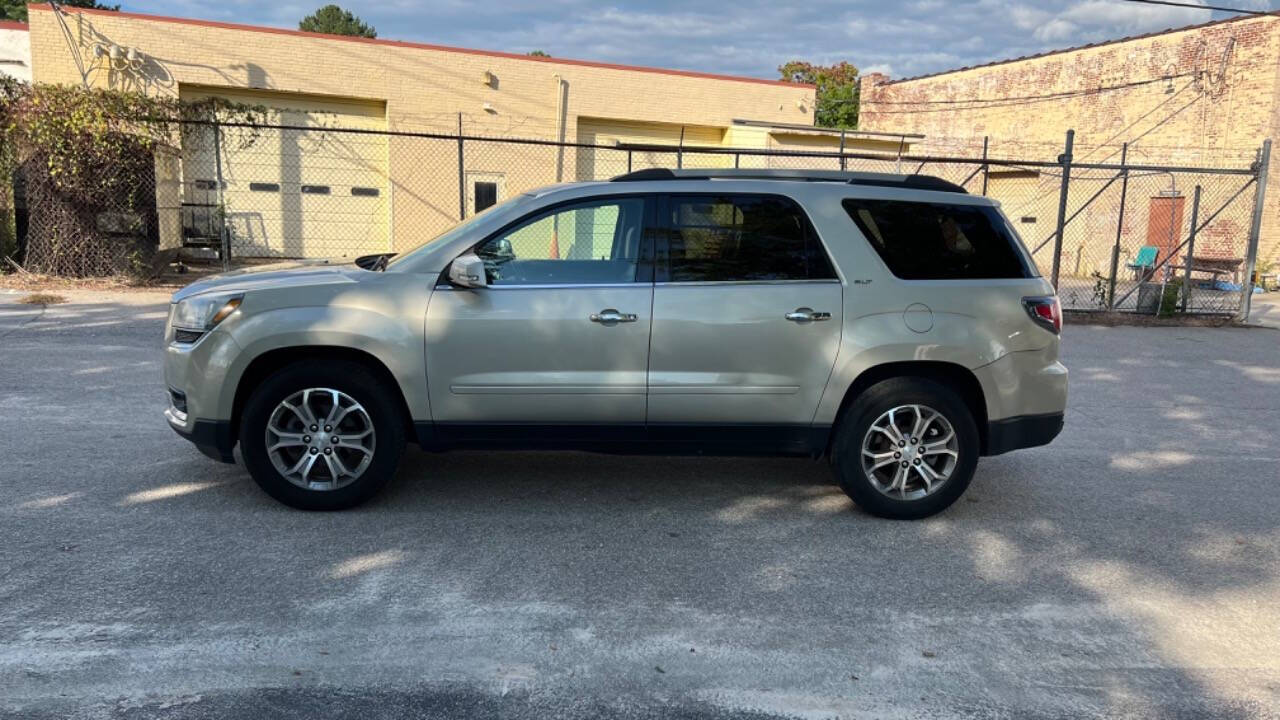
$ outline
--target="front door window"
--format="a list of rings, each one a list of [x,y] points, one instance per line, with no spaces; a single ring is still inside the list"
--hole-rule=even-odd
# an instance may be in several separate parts
[[[495,287],[561,284],[577,285],[630,283],[635,281],[639,261],[645,203],[642,198],[618,198],[590,201],[558,208],[534,218],[482,244],[475,252],[485,263],[488,284]]]

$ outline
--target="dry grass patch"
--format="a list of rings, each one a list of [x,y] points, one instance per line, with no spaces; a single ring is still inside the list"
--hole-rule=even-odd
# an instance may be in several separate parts
[[[16,302],[23,304],[36,305],[45,305],[62,304],[67,302],[66,298],[62,296],[49,293],[42,293],[38,292],[24,296]]]

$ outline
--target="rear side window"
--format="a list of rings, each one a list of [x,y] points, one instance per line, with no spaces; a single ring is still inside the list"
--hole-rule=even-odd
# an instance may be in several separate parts
[[[672,196],[669,203],[668,282],[704,282],[835,279],[836,275],[826,254],[803,211],[791,199],[775,196]]]
[[[868,199],[845,199],[844,208],[896,277],[909,280],[1022,278],[1032,276],[1017,240],[998,210],[989,206]]]

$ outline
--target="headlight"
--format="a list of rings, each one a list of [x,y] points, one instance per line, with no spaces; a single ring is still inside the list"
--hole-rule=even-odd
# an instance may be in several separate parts
[[[213,294],[193,296],[177,302],[172,313],[172,324],[175,329],[202,333],[212,329],[239,307],[243,299],[243,294]]]

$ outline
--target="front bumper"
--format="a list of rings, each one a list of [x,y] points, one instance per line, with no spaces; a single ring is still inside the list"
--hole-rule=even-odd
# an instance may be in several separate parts
[[[190,419],[171,406],[164,410],[165,418],[171,428],[180,436],[192,442],[202,454],[221,462],[234,463],[233,451],[235,442],[230,421],[221,421]]]
[[[223,462],[234,462],[232,451],[235,444],[228,403],[225,399],[227,369],[231,360],[239,355],[239,348],[228,334],[217,328],[207,333],[194,343],[175,343],[172,328],[166,326],[166,343],[164,359],[164,377],[169,393],[169,402],[164,412],[167,423],[179,435],[194,443],[203,454]]]

